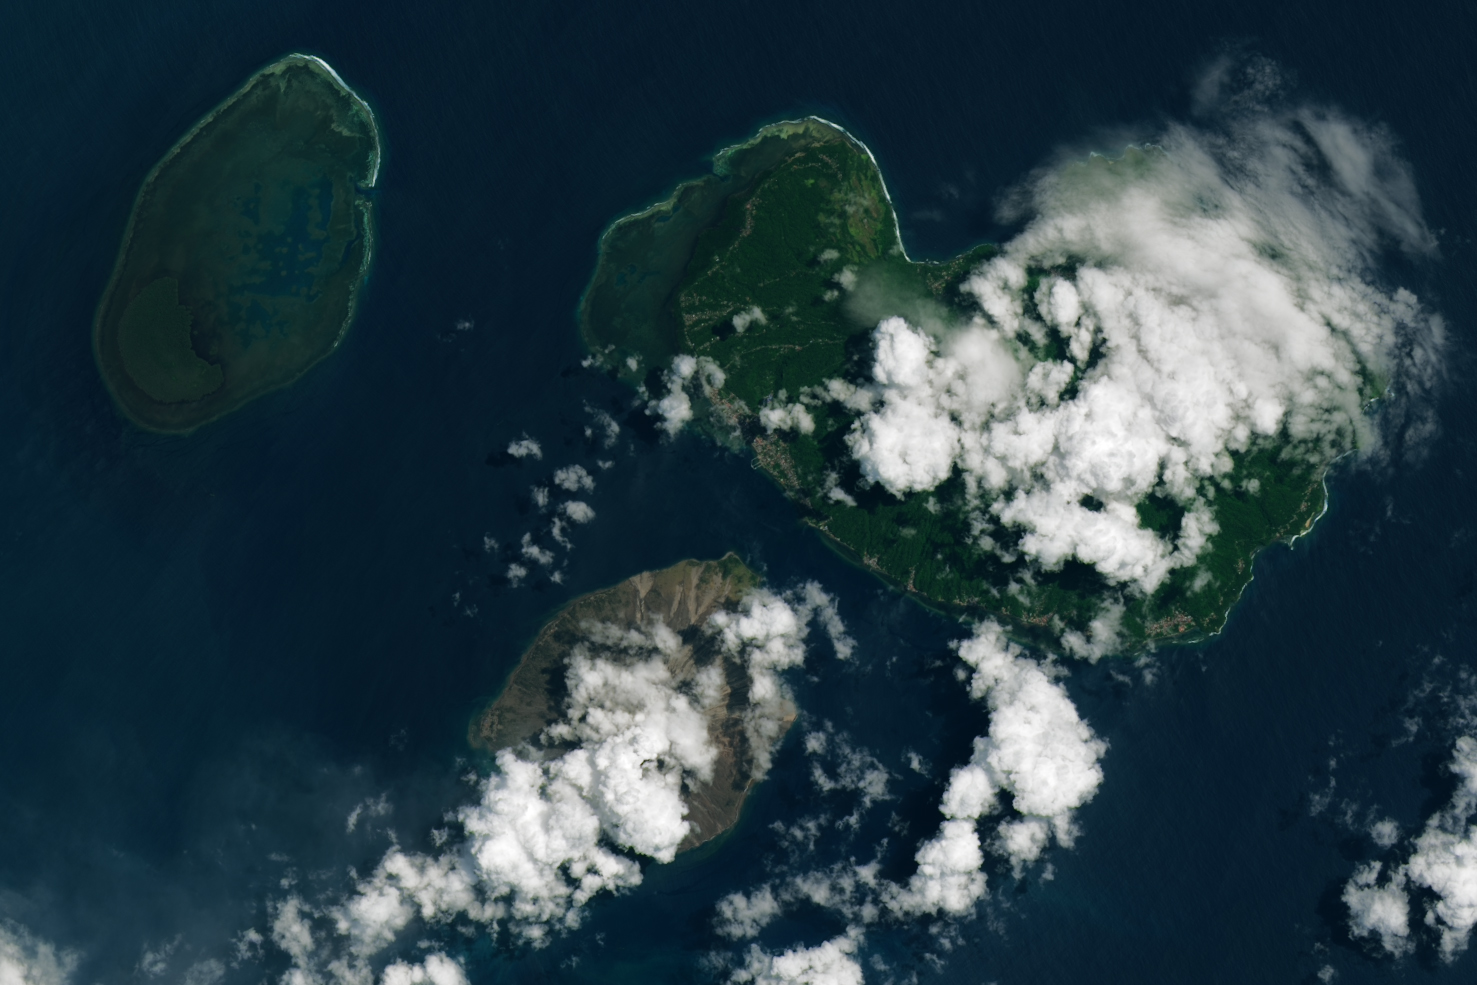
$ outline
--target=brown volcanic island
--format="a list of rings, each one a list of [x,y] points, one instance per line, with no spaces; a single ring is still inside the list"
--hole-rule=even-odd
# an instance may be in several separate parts
[[[664,570],[640,573],[614,586],[576,599],[546,624],[509,677],[501,693],[473,719],[468,736],[473,746],[491,752],[520,745],[534,757],[565,752],[568,747],[541,742],[540,732],[563,717],[567,660],[576,645],[588,639],[588,625],[602,623],[647,630],[658,620],[680,636],[683,646],[665,662],[675,681],[685,682],[716,661],[722,663],[726,685],[722,697],[708,712],[708,738],[718,752],[711,782],[690,786],[685,784],[683,793],[692,829],[679,847],[679,852],[701,845],[735,825],[747,795],[757,780],[743,718],[749,706],[750,673],[740,660],[724,652],[714,635],[704,630],[708,620],[719,609],[731,609],[760,582],[759,577],[732,553],[717,561],[686,560]],[[791,708],[784,729],[795,719]]]

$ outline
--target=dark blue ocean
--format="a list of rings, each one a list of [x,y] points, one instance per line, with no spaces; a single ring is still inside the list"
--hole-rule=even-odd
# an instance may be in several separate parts
[[[877,755],[897,777],[860,832],[829,835],[816,861],[868,857],[880,836],[911,844],[931,833],[948,764],[962,762],[987,719],[956,683],[947,644],[963,630],[892,592],[824,547],[761,472],[691,436],[660,444],[631,429],[612,452],[586,441],[589,407],[621,415],[631,395],[581,366],[574,314],[605,225],[707,168],[710,154],[768,122],[814,112],[866,141],[884,170],[911,254],[937,258],[1012,232],[995,221],[998,194],[1062,150],[1111,149],[1191,112],[1196,73],[1226,52],[1270,58],[1302,97],[1387,126],[1411,166],[1441,258],[1391,269],[1448,322],[1449,384],[1438,394],[1440,430],[1422,456],[1336,469],[1329,511],[1309,538],[1266,551],[1223,634],[1208,644],[1161,650],[1146,669],[1115,661],[1077,668],[1067,685],[1083,716],[1109,744],[1101,792],[1080,812],[1081,838],[1021,881],[992,870],[993,897],[948,945],[906,926],[869,932],[867,953],[926,983],[1302,982],[1331,967],[1338,982],[1473,981],[1477,954],[1444,965],[1428,950],[1394,961],[1350,940],[1339,894],[1355,865],[1380,853],[1360,831],[1369,811],[1416,831],[1453,789],[1443,766],[1477,689],[1477,397],[1468,382],[1477,334],[1477,7],[1304,0],[1226,4],[537,4],[281,2],[101,3],[15,0],[0,7],[0,794],[0,917],[80,955],[76,982],[178,981],[193,962],[234,959],[234,942],[288,887],[326,893],[374,865],[391,841],[422,850],[444,812],[471,797],[466,724],[557,605],[635,572],[736,549],[782,587],[814,577],[834,593],[860,649],[850,664],[814,658],[796,685],[808,729],[828,722]],[[183,439],[142,433],[116,412],[92,362],[90,326],[139,182],[179,135],[260,66],[292,50],[324,56],[375,109],[387,146],[377,197],[377,254],[355,325],[339,351],[297,383]],[[542,950],[509,950],[464,937],[444,942],[479,982],[709,981],[709,952],[735,952],[709,929],[715,900],[761,883],[785,851],[772,826],[816,807],[797,731],[735,832],[712,850],[649,869],[640,889],[593,903],[585,927]],[[597,472],[596,521],[576,531],[563,584],[501,585],[499,550],[536,526],[526,493],[554,467],[574,462]],[[834,917],[799,910],[765,932],[765,945],[817,944],[843,929]],[[492,467],[487,458],[525,432],[543,444],[543,462]],[[286,959],[273,950],[229,969],[229,981],[275,980]],[[384,794],[393,810],[347,832],[352,807]],[[934,765],[931,777],[905,769],[910,750]]]

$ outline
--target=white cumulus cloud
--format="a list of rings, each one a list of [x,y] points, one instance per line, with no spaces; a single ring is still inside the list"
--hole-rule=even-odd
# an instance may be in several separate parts
[[[560,510],[567,518],[577,523],[587,523],[594,519],[596,511],[583,501],[573,500],[561,504]]]
[[[1429,890],[1431,898],[1425,908],[1424,922],[1437,936],[1439,952],[1449,962],[1466,949],[1477,920],[1477,824],[1472,823],[1477,811],[1477,739],[1463,735],[1456,740],[1449,768],[1458,778],[1458,786],[1447,806],[1430,817],[1421,833],[1409,842],[1409,856],[1402,865],[1385,867],[1377,861],[1359,867],[1344,888],[1343,899],[1349,909],[1351,933],[1361,937],[1377,937],[1385,950],[1397,955],[1412,948],[1408,886]]]
[[[743,718],[753,763],[753,776],[760,778],[768,774],[777,741],[794,715],[793,698],[779,673],[803,664],[808,613],[791,606],[785,599],[761,588],[751,593],[738,611],[718,610],[711,618],[711,624],[717,632],[724,648],[731,654],[745,654],[750,678],[749,705]]]
[[[432,953],[421,962],[413,964],[398,961],[385,968],[381,979],[382,985],[468,985],[468,979],[463,969],[458,963],[441,953]]]
[[[872,379],[862,385],[832,380],[825,396],[865,410],[847,437],[863,475],[898,496],[935,489],[954,473],[963,475],[984,550],[994,549],[991,524],[1015,530],[1021,553],[1048,570],[1072,558],[1093,566],[1111,581],[1152,593],[1174,568],[1193,564],[1217,530],[1212,499],[1239,454],[1278,441],[1315,465],[1325,463],[1369,429],[1361,405],[1363,384],[1395,375],[1397,349],[1413,339],[1417,350],[1437,344],[1441,326],[1407,290],[1382,287],[1372,271],[1381,244],[1393,243],[1413,253],[1433,250],[1407,169],[1381,133],[1322,111],[1247,117],[1222,135],[1171,125],[1152,148],[1055,168],[1025,191],[1033,219],[964,285],[979,311],[964,325],[923,327],[889,316],[875,327]],[[1135,505],[1151,492],[1172,498],[1188,512],[1176,536],[1143,528]]]
[[[0,923],[0,985],[66,985],[71,981],[78,962],[77,956],[37,937],[24,928],[14,923]]]
[[[1358,868],[1345,887],[1341,898],[1349,909],[1351,929],[1355,936],[1367,937],[1376,936],[1387,951],[1399,955],[1409,949],[1409,904],[1403,873],[1397,872],[1381,885],[1380,878],[1382,867],[1380,862],[1372,862]]]
[[[542,450],[538,441],[525,434],[521,438],[510,442],[506,450],[507,454],[515,458],[521,459],[531,457],[536,460],[542,459]]]
[[[461,838],[438,837],[441,854],[429,855],[393,847],[347,898],[317,907],[293,895],[272,905],[271,939],[294,962],[289,985],[369,985],[369,962],[416,920],[438,924],[460,917],[539,946],[560,930],[578,927],[590,899],[641,884],[640,858],[669,863],[690,831],[683,789],[712,779],[717,751],[709,735],[709,712],[723,694],[720,665],[694,669],[679,637],[657,618],[640,630],[590,622],[567,658],[561,715],[527,745],[498,751],[495,771],[478,782],[478,799],[454,812]],[[704,629],[749,675],[749,702],[742,722],[756,776],[762,776],[796,708],[782,672],[803,665],[808,624],[819,610],[828,631],[845,636],[832,599],[817,586],[808,585],[787,596],[754,589],[733,610],[716,612]],[[385,970],[381,985],[463,985],[465,973],[447,957],[433,954],[418,964],[397,963]],[[730,916],[737,922],[761,920],[765,902],[756,895],[743,913],[734,902]]]
[[[782,404],[783,403],[761,409],[759,413],[760,422],[770,434],[776,430],[794,430],[802,434],[812,434],[815,429],[814,420],[809,411],[802,403]]]
[[[768,325],[768,319],[764,312],[757,306],[753,306],[733,316],[732,324],[737,333],[744,333],[751,324]]]
[[[592,492],[595,487],[593,477],[580,465],[571,465],[556,470],[553,475],[553,483],[568,492]]]
[[[659,419],[658,426],[670,436],[675,436],[693,416],[692,401],[686,389],[695,382],[705,395],[722,387],[726,377],[723,371],[711,358],[678,354],[664,375],[667,392],[664,396],[648,402],[647,413]]]
[[[847,933],[812,948],[795,948],[773,955],[753,945],[748,953],[746,964],[732,975],[730,982],[757,985],[860,985],[864,980],[862,968],[854,956],[862,937],[860,928],[850,928]]]
[[[1075,838],[1074,811],[1093,798],[1104,777],[1099,762],[1107,747],[1080,717],[1064,688],[1006,638],[997,623],[979,623],[972,637],[958,644],[959,657],[974,670],[969,682],[971,696],[985,701],[991,711],[989,733],[975,739],[970,761],[953,770],[939,808],[945,818],[937,835],[917,849],[918,869],[907,884],[889,891],[888,906],[898,913],[966,913],[985,892],[984,852],[977,829],[978,821],[1009,806],[1016,814],[999,822],[988,850],[1009,860],[1017,871],[1037,860],[1053,838],[1069,847]]]
[[[782,912],[782,906],[770,886],[766,885],[749,893],[735,892],[721,899],[716,907],[717,915],[715,927],[719,933],[732,939],[752,938]]]

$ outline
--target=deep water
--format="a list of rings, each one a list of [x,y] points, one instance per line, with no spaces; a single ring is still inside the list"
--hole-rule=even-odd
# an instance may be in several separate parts
[[[77,982],[149,979],[144,954],[172,947],[162,981],[205,958],[231,959],[239,932],[265,926],[267,900],[345,886],[347,866],[372,867],[390,840],[421,849],[443,813],[468,796],[466,723],[556,605],[638,571],[736,549],[782,587],[813,577],[834,592],[860,648],[849,665],[818,649],[798,687],[808,729],[828,722],[879,757],[897,778],[856,831],[831,827],[815,860],[869,859],[879,839],[910,845],[932,832],[941,782],[986,722],[954,680],[946,643],[962,630],[888,590],[826,549],[761,473],[694,438],[659,444],[638,427],[611,451],[586,442],[587,406],[623,414],[630,394],[581,366],[573,315],[603,227],[705,168],[708,155],[769,121],[817,112],[866,140],[883,168],[912,255],[938,258],[1010,232],[993,219],[1000,192],[1061,151],[1114,150],[1166,119],[1189,119],[1198,71],[1226,51],[1266,56],[1299,95],[1389,127],[1411,164],[1442,258],[1390,268],[1446,318],[1452,343],[1437,432],[1419,457],[1341,466],[1330,481],[1332,507],[1309,538],[1265,552],[1223,635],[1205,645],[1161,650],[1146,667],[1116,661],[1077,669],[1068,686],[1083,715],[1109,744],[1101,793],[1081,813],[1082,837],[1019,881],[992,870],[992,900],[947,948],[917,929],[874,930],[867,947],[898,975],[940,982],[1308,981],[1330,966],[1340,982],[1470,981],[1477,957],[1383,959],[1349,940],[1338,892],[1356,865],[1380,853],[1359,830],[1368,811],[1415,831],[1452,789],[1443,768],[1477,661],[1477,398],[1467,384],[1477,324],[1477,143],[1472,6],[1313,2],[1105,5],[692,4],[80,3],[20,0],[0,15],[0,649],[0,915],[82,955]],[[90,325],[140,180],[180,134],[261,66],[291,50],[321,55],[375,108],[387,147],[376,199],[377,255],[356,323],[339,351],[295,384],[183,439],[139,432],[113,408],[92,361]],[[641,889],[593,904],[585,928],[532,953],[451,939],[476,981],[704,981],[709,953],[735,953],[708,925],[717,897],[762,882],[786,851],[772,825],[851,805],[817,796],[795,733],[734,833],[711,850],[649,871]],[[501,584],[505,547],[539,525],[528,487],[569,462],[596,472],[595,522],[576,531],[563,583]],[[842,927],[825,913],[800,911],[765,931],[767,947],[818,943]],[[542,463],[486,463],[525,431],[544,445]],[[231,981],[258,981],[284,967],[273,951],[230,969]],[[394,809],[346,831],[350,809],[383,793]],[[932,764],[929,776],[906,768],[910,750]]]

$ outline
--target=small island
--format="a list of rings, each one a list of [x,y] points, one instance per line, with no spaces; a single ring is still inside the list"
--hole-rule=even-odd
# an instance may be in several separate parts
[[[1215,532],[1193,566],[1176,568],[1151,594],[1128,592],[1075,558],[1055,567],[1033,565],[1015,549],[1019,530],[996,530],[994,549],[980,549],[977,515],[958,469],[934,490],[897,495],[862,480],[848,443],[861,414],[834,395],[837,382],[870,379],[875,329],[889,315],[920,325],[967,322],[979,309],[960,287],[1000,249],[986,243],[942,262],[914,261],[904,250],[893,205],[871,151],[838,126],[813,118],[765,126],[750,140],[716,154],[712,173],[680,184],[668,198],[612,224],[600,240],[598,261],[579,308],[579,328],[592,362],[638,390],[655,412],[660,395],[675,392],[685,413],[691,389],[691,425],[709,438],[745,453],[796,503],[802,517],[841,553],[926,604],[962,615],[996,619],[1019,639],[1057,646],[1067,633],[1086,638],[1109,612],[1115,652],[1136,652],[1159,641],[1200,639],[1217,632],[1250,579],[1256,552],[1307,531],[1325,507],[1325,470],[1347,447],[1327,447],[1294,456],[1280,436],[1235,453],[1233,470],[1213,491]],[[1141,529],[1173,541],[1188,511],[1175,499],[1151,493],[1132,506]],[[1022,331],[1008,342],[1023,367],[1062,359],[1071,341],[1049,327],[1037,337]],[[1071,271],[1071,258],[1057,268],[1028,268],[1019,291],[1031,315],[1038,286]],[[1143,168],[1146,155],[1131,150],[1122,161],[1094,159],[1084,168]],[[1363,400],[1379,395],[1379,380],[1367,379]],[[1084,497],[1085,509],[1104,508]]]
[[[372,254],[371,190],[380,164],[380,137],[370,109],[322,59],[293,53],[260,71],[187,133],[148,174],[138,194],[94,326],[94,352],[105,384],[126,416],[140,427],[164,433],[187,433],[269,391],[292,382],[336,348],[350,325]]]
[[[542,732],[562,716],[566,664],[573,649],[587,638],[590,624],[608,624],[620,629],[647,629],[657,620],[681,637],[682,647],[664,660],[675,681],[691,681],[699,671],[718,663],[724,683],[720,699],[708,709],[708,737],[717,753],[711,781],[683,788],[690,831],[677,850],[683,852],[716,838],[736,824],[746,798],[758,778],[743,719],[749,706],[749,669],[720,646],[717,637],[706,630],[709,619],[720,610],[734,608],[760,581],[759,577],[732,553],[717,561],[686,560],[663,570],[638,574],[612,587],[573,600],[544,627],[509,677],[501,693],[472,719],[468,739],[475,748],[491,753],[507,748],[520,748],[537,759],[567,752],[564,746],[543,741]],[[783,728],[793,722],[794,710],[790,707]]]

